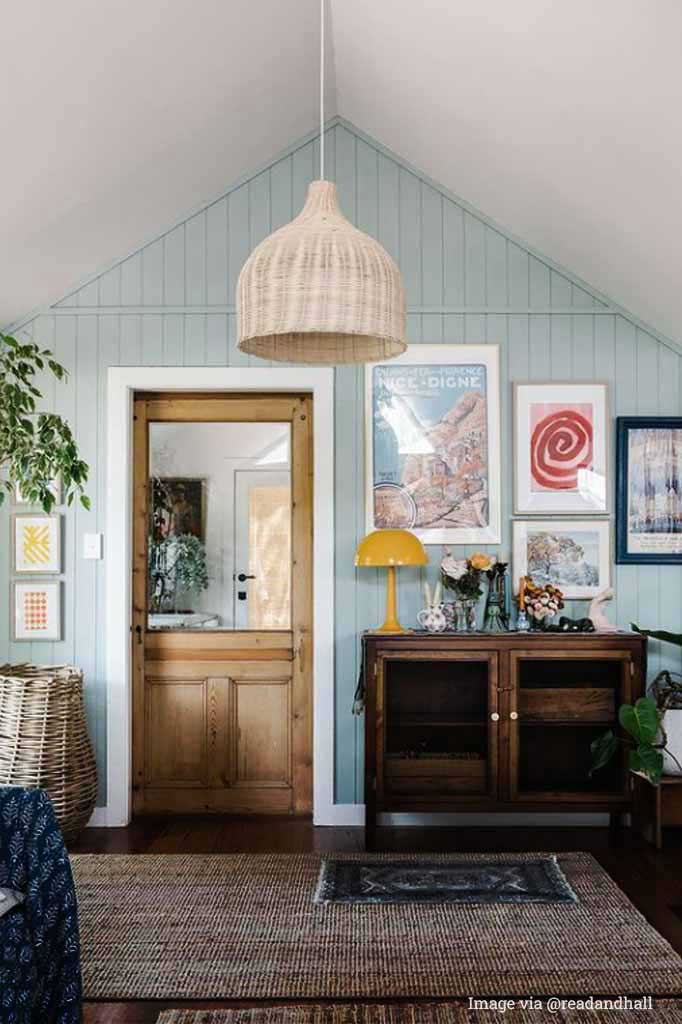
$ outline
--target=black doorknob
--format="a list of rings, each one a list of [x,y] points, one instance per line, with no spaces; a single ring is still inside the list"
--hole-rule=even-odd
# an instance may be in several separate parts
[[[238,574],[237,579],[241,584],[247,580],[254,579],[257,577],[254,575],[246,574],[242,572]]]

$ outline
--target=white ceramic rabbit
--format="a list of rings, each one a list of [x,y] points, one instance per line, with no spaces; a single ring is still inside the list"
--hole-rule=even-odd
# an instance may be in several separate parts
[[[441,584],[439,580],[434,587],[433,596],[428,583],[425,581],[423,587],[426,604],[425,608],[418,613],[417,618],[419,625],[429,632],[442,632],[446,629],[447,621],[440,602],[441,594]]]
[[[614,590],[609,587],[600,592],[592,601],[588,610],[588,618],[592,620],[595,631],[604,633],[611,632],[617,632],[617,627],[609,622],[605,613],[605,605],[614,598]]]

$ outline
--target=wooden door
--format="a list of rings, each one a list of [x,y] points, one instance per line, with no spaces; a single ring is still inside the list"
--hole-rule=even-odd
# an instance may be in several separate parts
[[[133,729],[133,808],[135,813],[311,813],[312,801],[312,398],[306,395],[171,395],[147,393],[136,396],[134,404]],[[287,452],[291,515],[289,529],[282,529],[282,473],[271,543],[285,545],[273,559],[263,551],[264,521],[272,502],[251,502],[261,519],[252,533],[258,540],[257,564],[245,564],[244,544],[236,560],[234,511],[237,473],[246,469],[256,482],[262,464],[264,485],[270,485],[282,449]],[[234,614],[235,602],[246,602],[259,586],[253,612]],[[277,569],[276,587],[257,576],[270,565]],[[283,585],[282,562],[289,560],[289,587]]]
[[[566,644],[561,649],[521,649],[510,652],[510,686],[503,711],[509,726],[509,756],[506,782],[509,800],[537,804],[603,804],[629,800],[628,778],[625,751],[606,768],[590,777],[591,742],[609,729],[618,730],[618,707],[625,702],[630,702],[637,687],[635,681],[636,667],[630,650],[593,646],[571,651]]]

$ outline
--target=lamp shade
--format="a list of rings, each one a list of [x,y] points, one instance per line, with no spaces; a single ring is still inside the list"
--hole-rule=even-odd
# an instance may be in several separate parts
[[[311,182],[304,208],[295,219],[272,234],[255,248],[241,270],[237,288],[239,350],[267,359],[286,362],[336,364],[381,361],[398,355],[405,350],[406,317],[404,292],[398,266],[378,242],[353,226],[338,208],[335,184],[323,180]]]
[[[416,536],[407,530],[395,529],[382,529],[370,533],[361,541],[357,549],[355,559],[355,565],[367,567],[423,565],[428,563],[428,557],[422,544]]]

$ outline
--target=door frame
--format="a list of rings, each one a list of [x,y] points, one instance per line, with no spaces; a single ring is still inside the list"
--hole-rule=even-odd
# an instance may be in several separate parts
[[[165,367],[136,366],[109,368],[107,386],[106,534],[105,539],[106,579],[105,592],[107,711],[107,803],[98,816],[98,823],[112,827],[127,825],[131,820],[132,748],[132,568],[133,396],[135,391],[192,392],[233,392],[310,393],[313,399],[313,615],[314,643],[312,673],[313,701],[313,812],[315,824],[335,824],[334,797],[334,620],[333,588],[329,584],[334,578],[334,459],[328,456],[334,452],[334,372],[333,368],[245,367]]]

